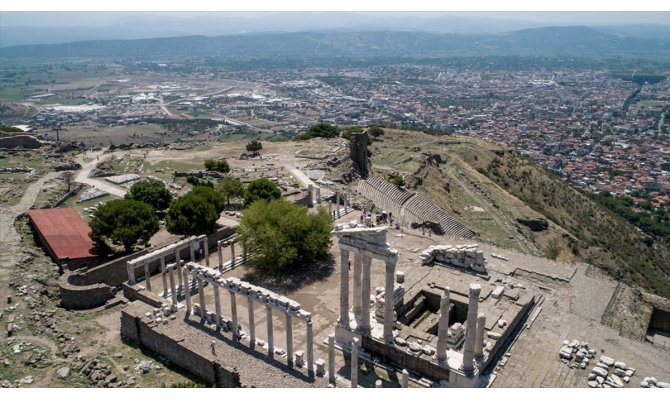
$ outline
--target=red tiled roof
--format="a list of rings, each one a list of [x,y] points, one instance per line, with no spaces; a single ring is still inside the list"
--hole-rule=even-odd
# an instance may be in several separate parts
[[[66,258],[75,259],[92,257],[96,256],[91,251],[94,245],[88,234],[91,231],[88,225],[74,209],[70,208],[54,208],[50,209],[37,209],[28,211],[28,215],[36,229],[40,232],[58,260]]]

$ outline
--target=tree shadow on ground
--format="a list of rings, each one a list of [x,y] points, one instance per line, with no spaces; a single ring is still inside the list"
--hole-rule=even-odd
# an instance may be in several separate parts
[[[332,255],[328,255],[326,259],[307,265],[300,265],[287,267],[287,269],[280,271],[268,271],[252,266],[249,271],[241,279],[250,283],[275,291],[289,294],[299,289],[317,282],[324,281],[330,277],[335,270],[336,262]]]

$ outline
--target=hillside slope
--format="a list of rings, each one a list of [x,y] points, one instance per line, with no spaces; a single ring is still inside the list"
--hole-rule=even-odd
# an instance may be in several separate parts
[[[654,240],[623,219],[597,204],[584,194],[546,171],[531,159],[502,145],[466,137],[448,136],[437,137],[418,132],[387,129],[386,135],[371,146],[373,168],[381,176],[397,173],[404,175],[410,187],[422,192],[470,229],[480,234],[480,240],[531,254],[539,255],[565,262],[584,261],[599,267],[615,278],[665,297],[670,297],[670,249],[667,245]],[[546,229],[534,231],[520,221],[548,221]]]

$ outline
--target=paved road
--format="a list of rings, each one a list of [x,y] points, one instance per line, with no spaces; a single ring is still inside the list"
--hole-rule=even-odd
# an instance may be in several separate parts
[[[116,196],[123,197],[127,191],[127,189],[118,185],[108,182],[103,179],[95,178],[90,178],[89,175],[99,162],[108,158],[113,154],[103,154],[104,150],[99,152],[81,154],[76,157],[75,160],[82,165],[82,168],[76,176],[74,181],[92,186]],[[84,162],[84,157],[89,157],[93,159],[87,163]]]

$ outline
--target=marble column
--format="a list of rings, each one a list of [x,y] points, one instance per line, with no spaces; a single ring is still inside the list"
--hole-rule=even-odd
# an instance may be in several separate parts
[[[170,264],[168,265],[169,271],[169,278],[171,294],[172,303],[173,309],[176,309],[178,303],[177,296],[177,292],[175,282],[174,273],[174,269],[176,266],[176,264]]]
[[[215,309],[215,316],[216,326],[217,328],[221,326],[221,313],[220,298],[219,287],[215,284],[213,284],[214,295]]]
[[[206,306],[206,302],[204,290],[204,285],[203,278],[199,277],[196,277],[199,295],[201,314],[201,318],[206,318],[206,312],[207,314]]]
[[[346,214],[348,211],[348,198],[346,195],[344,198],[344,213]]]
[[[349,271],[348,267],[349,255],[349,250],[340,249],[341,255],[341,263],[340,261],[341,269],[340,296],[340,325],[343,327],[349,327]]]
[[[196,261],[194,248],[193,247],[193,242],[190,242],[189,245],[190,256],[190,260],[191,262],[195,262]]]
[[[332,201],[330,200],[328,200],[328,211],[329,215],[333,216],[332,215]]]
[[[358,349],[359,339],[354,337],[352,344],[351,355],[351,377],[350,379],[352,388],[358,388]]]
[[[331,333],[328,337],[328,344],[329,348],[328,352],[329,370],[329,380],[332,384],[335,380],[335,335]]]
[[[161,255],[160,260],[160,267],[162,280],[163,288],[163,292],[162,297],[166,298],[168,294],[167,274],[165,261],[163,257]]]
[[[292,326],[292,318],[291,314],[287,312],[285,315],[286,343],[287,362],[289,366],[293,366],[293,349]]]
[[[336,218],[339,218],[340,216],[340,196],[339,192],[336,192],[336,200],[335,204],[336,208]]]
[[[313,346],[314,348],[313,341],[313,323],[311,319],[306,321],[306,333],[307,333],[306,337],[307,357],[307,366],[308,374],[312,375],[314,361]]]
[[[450,298],[450,291],[449,287],[445,287],[440,302],[440,315],[438,325],[438,339],[436,353],[437,360],[440,365],[447,361],[447,352],[448,342],[447,344],[449,322]]]
[[[363,257],[361,297],[362,301],[361,324],[361,330],[366,333],[371,332],[370,315],[370,307],[371,273],[371,266],[372,258],[367,256]]]
[[[144,272],[146,289],[149,291],[153,290],[152,289],[151,286],[151,277],[149,269],[149,263],[147,262],[145,263],[144,264]]]
[[[223,245],[221,241],[219,241],[217,242],[218,248],[218,260],[219,268],[222,268],[223,266]]]
[[[405,369],[402,370],[400,385],[401,383],[401,388],[408,388],[409,378],[409,374],[407,370]]]
[[[127,264],[128,284],[131,285],[131,286],[136,284],[136,279],[135,274],[134,267],[129,261]]]
[[[180,250],[178,249],[176,250],[175,251],[175,260],[177,275],[179,283],[179,288],[180,290],[184,290],[182,269],[180,257]]]
[[[353,312],[356,319],[360,319],[361,315],[361,302],[362,298],[361,283],[361,267],[362,265],[361,256],[358,252],[354,252],[353,257]]]
[[[235,242],[233,241],[232,240],[230,244],[231,250],[231,262],[230,267],[232,268],[234,267],[236,263],[235,248]]]
[[[309,203],[309,207],[312,207],[314,203],[314,188],[312,184],[308,184],[307,191],[308,191]]]
[[[470,284],[469,289],[469,301],[467,315],[467,321],[465,341],[463,353],[463,370],[467,376],[471,376],[474,372],[474,366],[473,362],[476,331],[478,310],[479,296],[482,287],[478,284]]]
[[[234,334],[238,333],[237,332],[238,324],[237,310],[236,301],[236,295],[234,291],[229,291],[230,294],[231,310],[232,329]]]
[[[184,282],[183,288],[185,296],[186,304],[186,316],[190,318],[191,311],[192,311],[190,295],[190,288],[188,276],[188,273],[184,267],[182,270],[183,280],[183,284]]]
[[[210,267],[209,256],[209,251],[208,240],[206,239],[202,242],[205,260],[205,265],[206,267]]]
[[[395,262],[387,262],[385,267],[386,271],[385,291],[384,320],[383,332],[384,340],[387,344],[393,344],[393,331],[392,333],[393,325],[394,301],[394,294]]]
[[[272,313],[272,309],[269,304],[266,304],[266,310],[267,332],[268,357],[273,358],[274,354],[273,337],[273,326]]]
[[[485,329],[486,321],[486,317],[484,313],[478,313],[475,342],[474,351],[474,356],[478,359],[482,359],[484,355],[483,352],[483,345]]]
[[[321,202],[321,198],[320,187],[317,187],[315,188],[316,192],[316,201],[319,205]]]
[[[247,296],[248,318],[249,322],[248,333],[249,331],[250,346],[252,349],[255,348],[255,341],[256,343],[255,335],[254,304],[253,299],[249,296]]]

